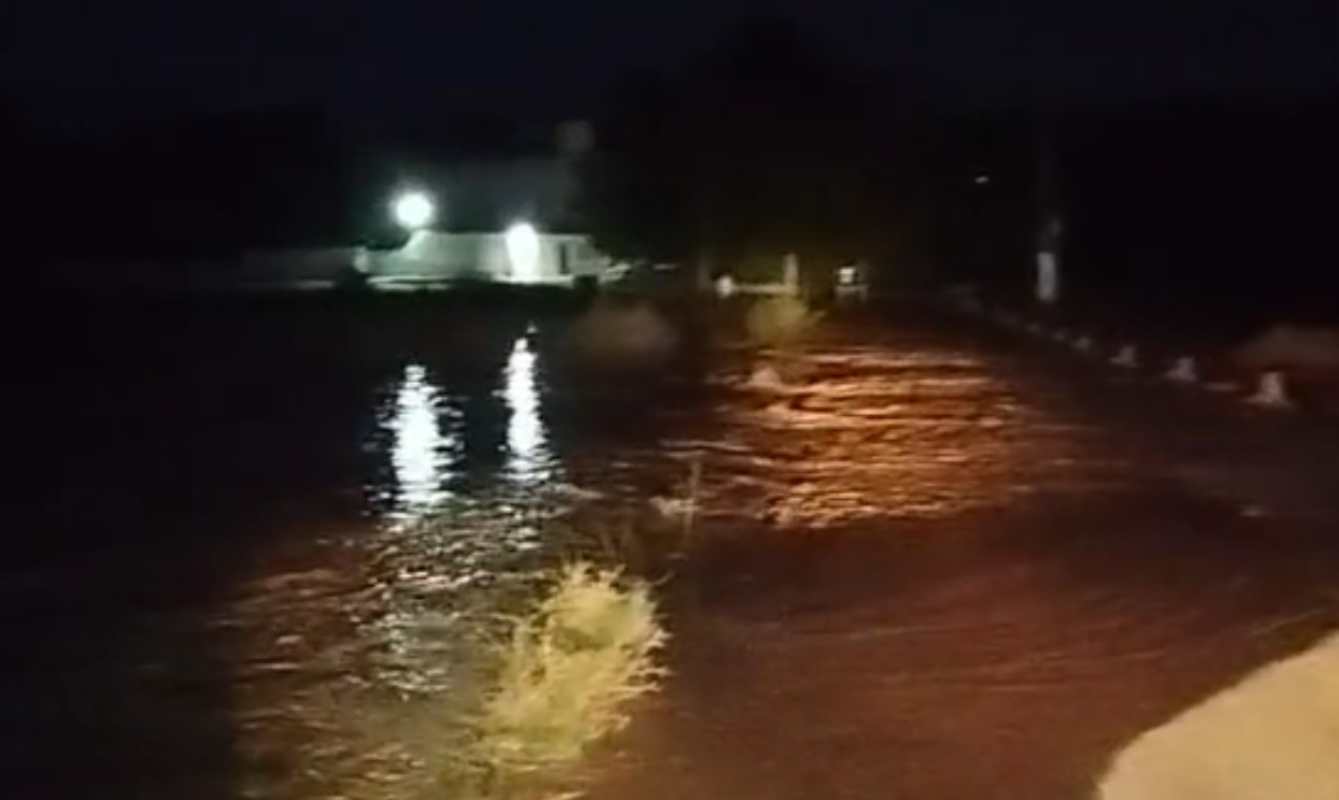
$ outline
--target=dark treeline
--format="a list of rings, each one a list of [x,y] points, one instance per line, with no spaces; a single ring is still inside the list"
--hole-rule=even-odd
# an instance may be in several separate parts
[[[1335,190],[1339,183],[1339,103],[1328,101],[1199,101],[1069,114],[1057,125],[1064,205],[1068,222],[1066,257],[1078,288],[1103,293],[1135,292],[1145,302],[1214,306],[1229,303],[1332,316],[1339,310],[1339,243],[1335,236]]]
[[[593,229],[610,250],[636,255],[692,260],[705,254],[715,268],[747,272],[754,261],[774,266],[787,250],[819,269],[852,256],[867,258],[885,283],[964,280],[1028,290],[1044,208],[1060,215],[1065,281],[1074,291],[1130,294],[1175,303],[1304,299],[1312,306],[1332,302],[1339,287],[1339,248],[1332,234],[1339,104],[1320,98],[1183,99],[1130,104],[1054,103],[967,113],[927,104],[890,77],[862,72],[812,47],[793,27],[754,25],[735,29],[718,47],[676,73],[630,77],[613,93],[601,126],[601,156],[591,167],[588,191]]]
[[[363,206],[386,180],[361,143],[320,111],[281,109],[206,116],[95,134],[38,132],[12,125],[5,149],[17,156],[9,179],[24,201],[10,212],[18,215],[19,248],[28,258],[137,258],[172,254],[193,257],[230,255],[242,247],[296,243],[313,244],[345,241],[362,226]]]
[[[796,252],[806,266],[825,266],[856,257],[925,267],[934,188],[925,166],[940,155],[938,143],[912,123],[914,117],[886,78],[861,71],[814,47],[796,28],[780,23],[745,24],[728,32],[718,46],[676,72],[627,76],[616,86],[599,123],[600,149],[587,170],[587,203],[592,230],[605,248],[619,254],[688,261],[705,260],[710,267],[749,274],[775,268],[784,252]]]
[[[55,130],[34,125],[19,113],[0,113],[0,144],[12,158],[5,179],[13,197],[22,199],[10,208],[14,244],[30,263],[71,259],[104,262],[186,258],[205,269],[211,259],[228,259],[249,248],[345,245],[354,243],[395,244],[405,235],[392,224],[387,207],[397,188],[416,185],[440,163],[553,154],[553,124],[517,121],[473,110],[452,111],[422,119],[390,120],[347,119],[310,106],[202,115],[93,131]],[[453,222],[469,209],[469,198],[453,197]]]

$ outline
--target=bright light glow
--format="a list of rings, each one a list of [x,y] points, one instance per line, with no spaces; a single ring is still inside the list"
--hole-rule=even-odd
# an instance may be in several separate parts
[[[435,215],[435,207],[431,198],[423,192],[408,192],[398,197],[393,204],[393,212],[396,222],[404,228],[412,230],[422,228],[431,223]]]
[[[853,266],[843,266],[838,269],[838,281],[839,285],[849,286],[855,284],[856,280],[856,268]]]
[[[991,179],[988,174],[983,173],[977,175],[974,179],[974,183],[977,185],[986,185],[990,183]]]
[[[445,487],[458,443],[452,436],[442,434],[439,418],[439,392],[426,380],[426,371],[423,366],[411,365],[406,367],[403,379],[398,388],[393,413],[386,424],[395,437],[391,457],[398,489],[397,510],[403,517],[418,518],[436,509],[451,494]]]
[[[516,340],[505,370],[505,383],[503,398],[511,414],[507,430],[508,471],[522,483],[532,483],[544,476],[546,433],[539,413],[540,405],[535,372],[536,354],[530,350],[527,338],[523,336]]]
[[[729,274],[724,274],[717,278],[714,285],[717,296],[723,298],[728,298],[734,294],[736,287],[733,279]]]
[[[513,280],[520,282],[536,282],[540,277],[539,266],[540,244],[537,232],[533,226],[528,223],[521,222],[510,226],[505,235],[506,247],[511,264]]]

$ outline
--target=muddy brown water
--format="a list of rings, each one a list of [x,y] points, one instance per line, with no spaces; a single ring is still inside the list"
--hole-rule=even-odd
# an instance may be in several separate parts
[[[1336,624],[1333,433],[1304,421],[1275,419],[1070,363],[912,307],[831,321],[807,344],[785,351],[696,347],[708,319],[684,320],[687,352],[656,370],[593,369],[562,346],[569,313],[450,307],[409,299],[371,309],[313,302],[151,306],[130,325],[103,309],[27,364],[12,437],[25,470],[3,590],[7,628],[5,780],[18,796],[374,798],[435,796],[445,711],[478,691],[470,664],[480,645],[475,619],[526,595],[534,570],[575,546],[567,524],[679,531],[658,523],[651,499],[679,497],[696,462],[700,511],[682,558],[653,563],[673,640],[665,692],[638,705],[632,726],[593,753],[579,780],[592,797],[1086,797],[1110,755],[1128,740],[1260,664],[1300,648]]]

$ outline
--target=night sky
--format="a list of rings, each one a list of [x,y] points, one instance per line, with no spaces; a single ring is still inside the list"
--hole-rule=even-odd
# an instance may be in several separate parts
[[[901,75],[946,102],[967,105],[1023,102],[1041,97],[1106,102],[1190,94],[1319,95],[1339,90],[1339,3],[1334,0],[1210,0],[1192,3],[1144,0],[1096,4],[1061,0],[1041,1],[919,0],[879,4],[681,0],[672,4],[512,2],[479,4],[401,0],[237,0],[219,4],[158,0],[11,0],[8,37],[0,56],[7,96],[37,116],[76,125],[107,123],[193,111],[219,111],[279,104],[317,103],[351,115],[418,113],[439,103],[463,103],[495,111],[524,106],[558,114],[586,109],[617,74],[629,66],[673,67],[704,47],[736,18],[766,13],[790,16],[831,49],[851,60]]]

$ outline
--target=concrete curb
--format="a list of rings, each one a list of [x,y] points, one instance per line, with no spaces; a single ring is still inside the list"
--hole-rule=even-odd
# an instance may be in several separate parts
[[[1260,375],[1256,392],[1245,400],[1246,403],[1262,408],[1274,410],[1287,410],[1295,407],[1288,390],[1284,374],[1280,371],[1268,371]]]
[[[1115,355],[1108,361],[1111,365],[1127,369],[1135,369],[1139,367],[1139,360],[1137,347],[1133,344],[1128,343],[1121,346]]]
[[[1171,367],[1164,375],[1165,379],[1175,383],[1186,384],[1192,384],[1198,382],[1198,372],[1194,356],[1183,356],[1176,359]]]
[[[1001,328],[1059,344],[1081,356],[1091,356],[1099,351],[1099,343],[1092,334],[1078,332],[1062,327],[1051,329],[1039,320],[1029,320],[1024,316],[1000,306],[988,311],[985,305],[978,301],[965,308],[959,303],[955,309],[975,318],[987,320]],[[1297,409],[1289,390],[1286,374],[1278,369],[1259,373],[1254,393],[1241,399],[1246,403],[1258,408],[1274,411]],[[1169,382],[1181,385],[1200,385],[1207,391],[1222,394],[1235,394],[1242,391],[1241,383],[1229,380],[1204,381],[1196,357],[1187,354],[1176,357],[1160,377]],[[1126,340],[1105,363],[1126,370],[1136,370],[1142,367],[1137,343]]]

